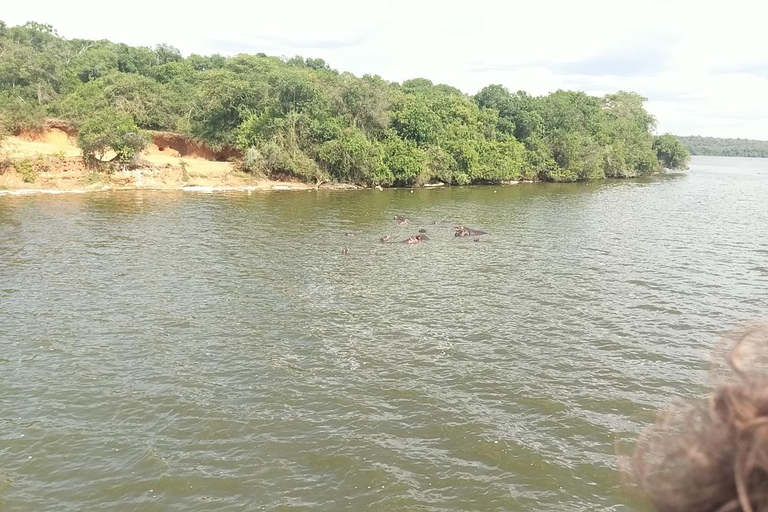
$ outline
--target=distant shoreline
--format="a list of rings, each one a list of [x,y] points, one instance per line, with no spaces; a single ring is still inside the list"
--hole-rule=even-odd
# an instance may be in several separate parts
[[[712,156],[735,157],[758,158],[768,158],[768,141],[747,139],[720,138],[714,137],[692,136],[677,136],[678,140],[688,149],[692,156]]]

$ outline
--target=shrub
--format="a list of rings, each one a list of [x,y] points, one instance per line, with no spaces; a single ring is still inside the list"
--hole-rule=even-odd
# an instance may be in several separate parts
[[[5,147],[5,135],[0,128],[0,176],[11,167],[13,163],[7,150]]]
[[[37,174],[34,163],[31,160],[25,159],[14,162],[14,167],[16,171],[20,174],[24,183],[34,183],[37,178]]]
[[[50,172],[50,166],[46,158],[42,154],[37,154],[34,164],[35,172]]]
[[[299,149],[294,147],[285,148],[276,142],[267,142],[259,147],[259,152],[264,159],[265,167],[269,172],[273,178],[283,178],[289,176],[309,180],[324,181],[327,177],[325,174],[318,166],[316,162]]]
[[[267,169],[267,164],[266,160],[260,151],[255,147],[249,147],[246,151],[241,164],[242,170],[248,173],[259,175],[264,173]]]
[[[149,136],[140,130],[129,116],[113,111],[103,111],[84,122],[79,131],[77,143],[83,154],[84,159],[91,163],[102,160],[109,150],[113,150],[116,154],[115,160],[123,164],[132,163],[149,142]]]
[[[188,163],[185,159],[180,159],[179,164],[180,167],[182,172],[182,182],[186,182],[190,179],[189,173],[187,169]]]
[[[94,185],[100,183],[104,180],[104,175],[96,172],[90,171],[86,177],[86,185]]]
[[[0,150],[0,175],[4,174],[9,168],[13,166],[13,160],[5,154]]]

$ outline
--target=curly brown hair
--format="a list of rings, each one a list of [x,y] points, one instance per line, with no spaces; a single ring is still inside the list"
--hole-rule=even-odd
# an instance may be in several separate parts
[[[712,392],[707,400],[684,405],[673,405],[660,412],[655,423],[642,434],[636,444],[627,469],[632,479],[642,489],[658,512],[768,512],[768,326],[752,324],[728,332],[714,353],[712,372],[713,379]]]

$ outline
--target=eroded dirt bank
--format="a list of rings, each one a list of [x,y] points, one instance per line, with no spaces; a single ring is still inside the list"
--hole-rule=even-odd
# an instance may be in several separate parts
[[[112,173],[94,172],[85,167],[76,144],[76,132],[63,123],[51,119],[43,130],[18,133],[6,139],[2,149],[13,163],[0,174],[0,193],[28,193],[34,191],[54,191],[69,192],[78,191],[134,189],[184,189],[195,190],[238,189],[312,189],[315,185],[299,182],[274,181],[260,178],[238,171],[228,159],[238,156],[232,151],[216,152],[177,134],[162,132],[152,133],[153,141],[141,156],[143,164],[138,170],[122,170],[118,167]]]

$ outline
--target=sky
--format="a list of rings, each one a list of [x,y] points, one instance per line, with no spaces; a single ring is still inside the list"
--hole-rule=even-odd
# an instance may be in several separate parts
[[[3,0],[0,18],[10,26],[32,21],[51,24],[65,38],[103,39],[135,45],[171,44],[184,53],[231,55],[262,52],[271,55],[322,58],[335,69],[361,75],[369,72],[397,82],[420,76],[474,94],[488,84],[501,84],[512,91],[523,90],[539,96],[562,88],[600,95],[626,89],[647,97],[646,109],[658,118],[658,133],[768,139],[768,34],[764,22],[768,9],[756,0],[728,0],[703,5],[705,0],[506,0],[457,0],[450,7],[446,0],[271,0],[197,2],[170,0],[132,0],[118,9],[101,0],[14,2]]]

